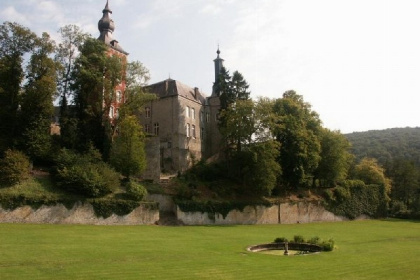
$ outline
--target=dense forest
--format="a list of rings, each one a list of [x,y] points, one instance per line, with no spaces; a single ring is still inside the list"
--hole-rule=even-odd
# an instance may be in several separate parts
[[[368,157],[377,159],[380,164],[385,166],[389,163],[396,159],[403,159],[414,162],[416,165],[420,166],[420,127],[411,128],[407,127],[405,128],[392,128],[384,130],[374,130],[363,132],[356,132],[345,135],[352,145],[352,152],[356,157],[357,160]]]

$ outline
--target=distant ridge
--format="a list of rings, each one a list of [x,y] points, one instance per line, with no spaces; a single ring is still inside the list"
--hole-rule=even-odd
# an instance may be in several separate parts
[[[416,165],[420,166],[420,127],[407,127],[403,128],[392,128],[381,130],[372,130],[364,132],[355,132],[347,134],[344,134],[351,143],[352,145],[352,151],[357,160],[367,157],[376,158],[381,165],[385,165],[391,162],[395,159],[404,159],[409,161],[413,161]]]

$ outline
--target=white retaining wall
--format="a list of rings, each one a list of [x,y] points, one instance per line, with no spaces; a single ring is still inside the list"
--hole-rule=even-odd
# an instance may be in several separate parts
[[[80,224],[103,225],[128,225],[153,224],[159,220],[159,210],[153,210],[149,209],[145,206],[141,205],[130,213],[123,216],[119,216],[114,214],[107,218],[97,217],[94,212],[93,206],[89,204],[76,203],[69,211],[64,205],[60,204],[53,206],[42,206],[36,210],[35,210],[28,206],[19,207],[13,210],[6,210],[0,207],[0,223],[35,223],[58,224]]]
[[[182,221],[186,225],[204,225],[215,224],[219,225],[228,224],[284,224],[339,221],[347,220],[345,217],[337,216],[328,211],[316,202],[295,202],[291,203],[283,203],[269,207],[263,206],[246,206],[243,211],[235,210],[230,211],[224,219],[221,214],[217,213],[215,214],[214,219],[209,218],[208,213],[196,212],[183,212],[177,205],[177,219]]]

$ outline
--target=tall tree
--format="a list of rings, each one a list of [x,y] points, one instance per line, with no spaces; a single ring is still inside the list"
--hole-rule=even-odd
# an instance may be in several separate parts
[[[48,156],[50,150],[50,131],[51,117],[53,114],[53,97],[56,92],[56,65],[54,61],[50,56],[53,52],[56,44],[52,41],[47,33],[43,33],[41,38],[37,41],[37,45],[35,50],[31,56],[27,69],[26,83],[24,89],[21,99],[20,122],[20,131],[22,131],[21,146],[33,160],[44,159]]]
[[[118,126],[118,122],[126,116],[137,115],[142,109],[146,103],[151,101],[157,99],[156,95],[151,93],[144,92],[144,86],[146,86],[150,78],[150,74],[148,69],[139,61],[134,61],[127,63],[125,80],[126,82],[126,87],[124,95],[124,104],[121,105],[120,110],[120,117],[115,128],[119,127]]]
[[[402,159],[395,159],[390,167],[387,171],[387,173],[392,181],[392,188],[391,195],[393,200],[399,201],[403,202],[405,206],[409,209],[411,208],[411,204],[416,200],[420,198],[420,171],[418,167],[413,162]]]
[[[112,144],[110,155],[110,161],[114,168],[128,178],[133,175],[139,175],[146,165],[146,158],[144,148],[144,134],[141,126],[135,116],[127,116],[118,124],[118,134]]]
[[[254,104],[252,100],[238,100],[226,109],[221,111],[220,118],[224,118],[225,126],[220,127],[220,131],[224,138],[227,143],[228,149],[235,150],[233,151],[239,152],[242,150],[242,146],[251,143],[253,134],[255,133],[256,127],[255,125],[256,121],[254,117]]]
[[[301,185],[306,184],[312,179],[314,171],[318,166],[320,159],[321,146],[319,136],[321,127],[321,123],[317,113],[311,110],[311,105],[303,101],[303,97],[299,95],[294,91],[288,91],[283,94],[283,98],[276,100],[273,107],[274,120],[272,130],[276,140],[280,143],[280,153],[279,160],[282,170],[282,184],[288,187],[296,188]]]
[[[391,190],[391,180],[386,176],[385,171],[383,167],[379,165],[376,159],[368,158],[363,158],[360,163],[355,166],[353,174],[352,174],[354,179],[362,180],[366,184],[372,184],[379,185],[384,187],[386,197],[389,202],[389,197]]]
[[[72,73],[74,72],[75,62],[79,53],[79,49],[89,36],[81,30],[77,25],[67,25],[59,29],[61,43],[59,43],[56,51],[55,60],[58,64],[57,71],[58,78],[57,83],[57,90],[60,101],[60,134],[61,143],[64,147],[71,148],[75,148],[77,141],[76,131],[77,127],[77,119],[73,111],[70,110],[68,106],[74,102],[74,93],[72,90],[72,82],[73,84]]]
[[[319,180],[320,185],[327,187],[334,186],[338,182],[346,179],[350,167],[355,157],[350,152],[350,142],[338,131],[331,131],[325,128],[321,130],[320,142],[321,140],[321,151],[320,156],[321,158],[318,166],[314,173],[314,179]]]
[[[118,56],[109,56],[106,54],[107,48],[103,42],[89,37],[80,49],[80,56],[77,58],[75,67],[72,76],[74,83],[71,88],[75,93],[75,105],[79,121],[78,124],[78,135],[81,150],[86,150],[91,143],[107,158],[109,150],[107,145],[111,142],[112,132],[110,125],[109,113],[112,101],[116,99],[115,87],[122,81],[123,67],[122,62]]]
[[[17,131],[18,119],[17,115],[19,106],[19,97],[24,76],[23,59],[24,55],[32,50],[36,40],[37,36],[27,28],[16,23],[6,22],[0,25],[0,115],[0,152],[4,151],[8,148],[13,146]]]

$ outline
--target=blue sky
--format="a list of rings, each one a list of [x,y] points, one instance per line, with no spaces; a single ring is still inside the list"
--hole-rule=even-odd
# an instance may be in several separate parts
[[[414,0],[175,0],[108,0],[116,27],[114,36],[130,54],[129,59],[141,61],[150,71],[154,83],[170,77],[210,94],[214,76],[213,64],[218,44],[226,66],[232,73],[235,69],[242,73],[250,85],[253,97],[263,96],[273,98],[281,97],[284,91],[294,89],[319,113],[325,127],[345,133],[395,127],[420,126],[420,18],[418,14],[420,2]],[[0,0],[0,21],[16,21],[39,34],[46,30],[53,38],[58,39],[57,29],[67,24],[77,24],[85,31],[98,37],[97,23],[107,0]]]

